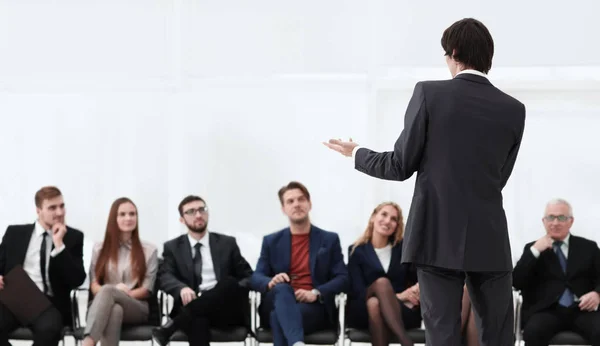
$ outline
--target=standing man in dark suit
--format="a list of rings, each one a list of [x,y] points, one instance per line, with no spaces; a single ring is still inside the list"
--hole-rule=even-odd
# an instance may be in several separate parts
[[[337,325],[337,314],[335,314],[335,295],[346,291],[348,286],[348,274],[343,258],[339,237],[336,233],[325,231],[311,224],[309,217],[311,206],[310,195],[306,187],[298,182],[291,182],[279,190],[278,194],[283,211],[290,219],[290,226],[280,231],[264,236],[259,259],[251,281],[251,288],[261,293],[261,304],[259,308],[261,324],[272,329],[274,346],[299,346],[304,344],[304,334],[313,332]]]
[[[35,195],[35,202],[38,219],[34,224],[9,226],[4,234],[0,248],[0,291],[4,286],[3,276],[7,274],[15,267],[20,265],[39,288],[52,301],[52,306],[35,319],[33,323],[27,327],[32,329],[34,336],[34,346],[54,346],[58,344],[63,326],[71,324],[70,291],[82,285],[85,279],[86,275],[83,263],[83,233],[65,225],[65,205],[62,194],[58,188],[50,186],[41,188]],[[0,346],[8,346],[8,334],[19,327],[19,323],[11,312],[0,303]],[[22,297],[25,301],[28,297]]]
[[[175,331],[181,329],[187,334],[190,345],[209,345],[210,335],[209,327],[248,326],[250,313],[248,300],[249,282],[253,270],[241,254],[235,238],[207,230],[208,220],[208,209],[204,200],[197,196],[188,196],[179,203],[180,222],[188,228],[188,233],[164,243],[163,263],[159,270],[159,278],[160,289],[174,297],[175,302],[170,321],[153,331],[153,337],[162,346],[166,345]]]
[[[570,330],[578,333],[587,338],[591,345],[600,345],[600,313],[598,309],[600,302],[600,251],[596,242],[571,234],[570,230],[574,220],[571,206],[566,200],[559,199],[548,202],[542,221],[547,233],[536,241],[526,244],[522,255],[513,272],[513,284],[523,295],[522,319],[524,328],[523,338],[527,346],[547,346],[554,335],[563,330]]]
[[[460,305],[465,278],[476,315],[483,345],[511,345],[513,341],[513,308],[511,288],[512,261],[502,191],[510,176],[517,157],[524,129],[525,108],[522,103],[493,86],[485,75],[491,69],[494,46],[490,33],[481,22],[471,18],[458,21],[444,31],[441,42],[453,80],[417,82],[405,115],[404,128],[392,151],[380,153],[361,147],[351,141],[331,140],[325,145],[345,155],[354,157],[356,170],[381,179],[404,181],[417,172],[415,190],[407,222],[402,261],[417,264],[423,315],[428,345],[460,346]]]

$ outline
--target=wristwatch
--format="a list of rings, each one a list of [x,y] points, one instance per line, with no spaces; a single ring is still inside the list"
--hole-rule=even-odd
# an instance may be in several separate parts
[[[322,302],[321,298],[321,294],[319,290],[315,289],[313,289],[312,288],[311,293],[317,296],[317,301]]]

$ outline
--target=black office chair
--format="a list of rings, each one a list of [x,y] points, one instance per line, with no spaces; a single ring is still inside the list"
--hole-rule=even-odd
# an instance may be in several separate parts
[[[579,334],[571,331],[563,331],[556,334],[550,341],[550,345],[592,345],[589,341]],[[515,317],[515,327],[516,345],[519,346],[524,343],[523,339],[522,316],[522,308],[523,298],[519,291],[512,291],[516,298],[515,307],[516,314]]]
[[[8,340],[22,340],[33,341],[34,337],[33,332],[30,328],[26,327],[19,327],[8,335]],[[65,345],[65,337],[73,335],[73,327],[76,320],[72,319],[72,325],[70,326],[64,326],[61,332],[61,339],[63,346]],[[70,296],[71,294],[71,307],[73,310],[73,302],[72,300],[75,295],[77,290],[72,290]]]
[[[148,299],[149,307],[149,318],[147,323],[134,325],[124,324],[122,327],[120,339],[122,341],[150,341],[153,345],[152,334],[152,329],[160,325],[160,321],[162,320],[162,313],[159,307],[159,303],[157,300],[157,293],[155,293]],[[79,312],[77,306],[74,313],[76,320],[75,328],[73,334],[77,344],[84,339],[84,333],[85,327],[82,327],[79,318]],[[88,293],[88,307],[91,300],[91,294]],[[157,289],[157,285],[155,285],[155,292]],[[74,298],[78,300],[77,294]],[[78,306],[77,303],[73,305]]]
[[[343,333],[340,333],[340,324],[338,323],[336,327],[334,327],[312,333],[306,334],[304,340],[305,344],[324,345],[333,345],[344,346],[344,337]],[[271,328],[259,327],[259,320],[258,307],[260,303],[260,292],[254,292],[255,298],[253,303],[254,321],[254,334],[257,345],[261,343],[273,343],[273,336]],[[345,304],[341,304],[344,294],[338,294],[335,299],[338,316],[344,316],[345,310]]]
[[[154,344],[152,337],[152,329],[160,325],[163,317],[161,307],[163,303],[158,301],[159,297],[158,292],[159,287],[158,278],[154,282],[154,288],[151,296],[147,299],[149,306],[149,317],[147,323],[134,325],[124,324],[122,327],[120,341],[149,341]],[[79,299],[78,294],[82,291],[88,291],[88,307],[93,298],[89,289],[81,288],[72,292],[72,309],[74,324],[74,330],[72,334],[76,341],[77,346],[84,338],[84,333],[85,327],[82,327],[79,316]],[[159,267],[162,262],[162,258],[159,258]]]
[[[30,328],[24,327],[19,327],[8,335],[8,340],[23,340],[32,341],[34,337],[33,332]],[[61,334],[61,339],[63,346],[65,345],[65,337],[71,335],[72,335],[72,328],[69,326],[63,327]]]
[[[370,332],[366,329],[359,329],[355,328],[345,327],[345,337],[348,341],[349,346],[354,342],[365,343],[371,343],[371,337]],[[416,343],[425,344],[425,330],[421,328],[415,328],[407,331],[408,336]],[[390,338],[390,343],[399,343],[395,335]],[[347,296],[343,294],[341,304],[346,305],[347,301]],[[345,324],[345,317],[344,322]]]
[[[234,326],[226,328],[210,328],[210,342],[228,343],[229,342],[243,342],[247,346],[251,345],[252,341],[251,322],[251,310],[253,298],[252,293],[254,292],[250,292],[248,302],[245,325],[239,326]],[[171,302],[172,298],[166,293],[161,291],[160,295],[165,298],[160,299],[163,303],[163,316],[169,316],[170,310],[172,309]],[[172,336],[170,340],[173,342],[187,342],[189,337],[182,331],[178,329]]]
[[[352,342],[367,343],[371,343],[371,337],[369,331],[365,329],[346,328],[346,337],[349,341],[350,346]],[[425,344],[425,329],[417,328],[406,331],[408,335],[413,342],[419,344]],[[396,336],[392,336],[389,343],[399,343]]]

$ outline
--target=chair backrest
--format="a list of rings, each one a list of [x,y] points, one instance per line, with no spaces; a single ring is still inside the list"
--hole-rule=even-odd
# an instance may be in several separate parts
[[[162,316],[162,312],[159,305],[158,296],[159,286],[158,279],[156,279],[154,285],[151,295],[147,300],[149,307],[149,314],[148,323],[154,326],[158,326],[161,325]],[[163,259],[159,259],[159,264],[161,260]]]
[[[252,305],[249,296],[249,291],[248,289],[248,293],[246,296],[246,302],[247,303],[243,304],[242,310],[243,308],[243,315],[244,317],[243,322],[243,326],[249,328],[247,329],[251,329],[252,322],[251,324],[252,318],[251,314],[252,310]]]

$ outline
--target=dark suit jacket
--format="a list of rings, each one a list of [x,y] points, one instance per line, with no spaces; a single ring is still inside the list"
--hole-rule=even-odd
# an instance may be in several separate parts
[[[558,301],[567,286],[578,298],[591,291],[600,292],[600,251],[596,242],[570,234],[567,263],[567,274],[563,273],[558,257],[554,251],[549,249],[541,253],[536,259],[531,252],[530,247],[536,242],[531,242],[526,245],[523,252],[513,271],[513,286],[520,291],[523,297],[523,321],[525,321],[534,313],[549,307]]]
[[[418,282],[416,272],[412,266],[401,263],[402,246],[401,242],[392,247],[392,255],[388,273],[385,272],[377,255],[371,243],[368,243],[357,246],[353,253],[351,254],[352,245],[348,249],[348,271],[350,279],[350,288],[348,294],[348,302],[356,301],[365,306],[367,288],[375,281],[382,277],[388,278],[393,286],[394,292],[399,293]]]
[[[391,152],[378,153],[365,148],[357,150],[355,158],[355,169],[381,179],[404,181],[417,172],[415,188],[406,228],[402,261],[464,271],[512,271],[512,261],[502,194],[502,190],[510,176],[518,153],[524,128],[525,108],[523,104],[495,87],[484,77],[472,74],[461,74],[450,80],[421,82],[417,83],[405,115],[404,128]]]
[[[83,261],[83,250],[84,236],[82,232],[71,227],[67,227],[67,231],[63,239],[65,249],[56,256],[50,258],[48,265],[48,277],[53,294],[53,300],[56,307],[60,312],[63,318],[64,325],[72,326],[72,322],[70,296],[70,292],[82,285],[86,277]],[[23,265],[31,237],[36,224],[27,224],[25,225],[14,225],[7,228],[0,245],[0,275],[4,275],[11,271],[16,265]]]
[[[344,261],[338,234],[331,232],[325,231],[315,226],[311,226],[309,238],[309,257],[311,276],[314,287],[320,291],[322,300],[325,305],[330,317],[335,315],[335,294],[346,292],[348,284],[348,273]],[[263,294],[267,292],[268,284],[273,276],[282,272],[289,273],[290,267],[291,243],[291,233],[289,227],[264,237],[260,255],[255,271],[251,279],[251,288]]]
[[[417,274],[414,266],[405,263],[401,263],[402,247],[401,242],[392,247],[392,255],[389,268],[387,272],[385,272],[377,255],[371,243],[362,244],[356,247],[355,251],[351,255],[352,245],[348,250],[348,270],[350,278],[350,288],[348,294],[348,298],[346,314],[346,322],[349,327],[362,329],[367,328],[369,323],[366,302],[366,292],[370,285],[378,279],[382,277],[388,278],[393,288],[394,292],[399,293],[417,283]],[[420,316],[420,309],[417,307],[412,310],[412,313],[403,313],[403,321],[406,328],[413,328],[419,325],[421,321]],[[409,309],[403,306],[402,311]]]
[[[160,267],[158,277],[160,289],[172,296],[175,302],[171,315],[175,317],[182,305],[180,294],[181,289],[188,287],[193,288],[194,277],[193,260],[190,243],[188,239],[188,235],[184,234],[164,244],[163,261]],[[225,277],[229,276],[238,280],[241,287],[249,288],[249,283],[252,270],[249,264],[242,256],[236,241],[234,237],[212,232],[209,233],[209,242],[212,260],[217,281]]]

